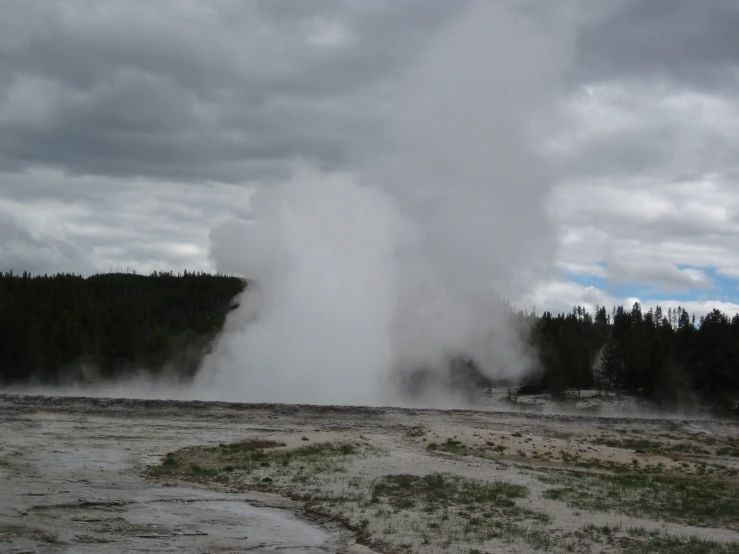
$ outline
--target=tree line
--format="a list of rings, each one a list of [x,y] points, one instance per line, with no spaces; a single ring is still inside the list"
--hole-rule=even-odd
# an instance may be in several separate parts
[[[67,274],[37,276],[0,273],[0,384],[38,383],[61,384],[93,379],[113,379],[143,371],[157,376],[166,371],[185,379],[195,374],[204,355],[208,352],[246,282],[238,277],[187,272],[177,274],[158,272],[147,275],[112,273],[84,277]],[[531,390],[547,390],[557,395],[569,388],[596,388],[643,394],[663,403],[686,402],[698,397],[730,405],[739,393],[739,315],[731,318],[717,309],[697,320],[682,308],[664,310],[658,306],[645,312],[637,302],[630,309],[598,307],[593,315],[579,305],[566,314],[512,312],[526,330],[528,340],[539,361],[539,370],[527,378],[526,387]],[[476,373],[473,362],[456,365],[453,370],[462,379]]]
[[[0,384],[62,384],[94,379],[112,379],[143,371],[155,375],[169,370],[184,378],[193,375],[233,306],[233,301],[244,288],[246,282],[236,277],[187,272],[178,274],[159,272],[146,275],[111,273],[85,277],[69,274],[35,276],[25,273],[18,275],[8,272],[0,275]]]
[[[570,313],[554,315],[546,311],[540,316],[531,314],[530,340],[539,353],[542,369],[529,384],[557,394],[570,387],[626,391],[651,397],[664,404],[677,404],[698,399],[709,400],[720,407],[732,408],[739,391],[739,315],[730,317],[716,309],[698,320],[681,307],[664,310],[659,306],[644,312],[636,302],[630,309],[619,306],[609,311],[604,307],[598,307],[594,315],[579,305]]]

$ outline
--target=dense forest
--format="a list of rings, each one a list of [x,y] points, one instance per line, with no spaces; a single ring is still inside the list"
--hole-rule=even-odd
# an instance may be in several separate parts
[[[73,275],[40,276],[0,274],[0,384],[34,383],[61,384],[93,379],[112,379],[142,371],[156,375],[168,370],[185,380],[194,374],[246,283],[237,277],[186,272],[178,275],[158,272],[149,276],[115,273],[84,277]],[[579,306],[566,314],[512,312],[512,317],[522,319],[529,343],[540,359],[540,370],[529,378],[524,388],[562,394],[567,388],[594,388],[643,394],[665,404],[691,402],[698,397],[731,410],[739,393],[739,315],[730,318],[716,309],[697,321],[683,308],[643,312],[638,303],[628,309],[599,307],[594,314]],[[458,376],[476,372],[473,363],[454,366]]]
[[[538,349],[542,370],[530,384],[531,388],[544,388],[558,395],[567,387],[626,391],[651,397],[663,404],[678,405],[700,399],[709,401],[720,410],[732,410],[739,390],[739,314],[731,318],[716,309],[698,321],[682,308],[663,310],[659,306],[644,313],[637,302],[630,309],[616,307],[609,313],[605,307],[598,308],[594,316],[578,305],[571,313],[555,315],[546,312],[540,316],[528,315],[531,320],[531,342]]]
[[[27,383],[60,384],[95,379],[112,379],[143,370],[155,375],[172,368],[173,372],[184,378],[191,377],[222,325],[234,299],[244,289],[245,281],[234,277],[186,272],[181,274],[157,273],[148,276],[120,273],[94,275],[86,278],[65,274],[42,276],[0,274],[0,384]]]

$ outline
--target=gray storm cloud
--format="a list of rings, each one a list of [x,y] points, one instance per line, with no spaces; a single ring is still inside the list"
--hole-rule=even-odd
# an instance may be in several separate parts
[[[534,23],[496,3],[474,4],[439,33],[423,62],[408,73],[387,127],[387,151],[356,174],[323,172],[307,164],[297,164],[291,180],[257,190],[252,200],[254,222],[231,222],[211,232],[212,258],[219,269],[245,275],[256,283],[246,291],[195,385],[211,398],[257,401],[370,404],[392,401],[391,375],[399,367],[442,368],[451,355],[471,355],[488,375],[498,377],[520,376],[535,364],[501,301],[521,295],[546,271],[554,255],[555,233],[545,214],[551,181],[543,149],[560,124],[557,101],[570,50],[563,33],[550,32],[545,23]]]

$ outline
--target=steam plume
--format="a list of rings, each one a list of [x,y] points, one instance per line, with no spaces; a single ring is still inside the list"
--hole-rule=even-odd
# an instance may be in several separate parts
[[[475,4],[439,34],[424,61],[408,75],[388,130],[390,151],[357,174],[327,174],[301,163],[287,182],[259,189],[253,198],[254,223],[233,222],[212,231],[212,256],[219,269],[244,274],[258,284],[246,293],[212,355],[207,359],[198,384],[213,397],[255,401],[374,404],[389,401],[391,373],[399,367],[442,368],[450,355],[470,354],[490,376],[519,376],[534,364],[499,301],[522,295],[551,260],[554,234],[545,213],[550,179],[541,150],[558,126],[556,99],[568,52],[567,42],[496,3]]]

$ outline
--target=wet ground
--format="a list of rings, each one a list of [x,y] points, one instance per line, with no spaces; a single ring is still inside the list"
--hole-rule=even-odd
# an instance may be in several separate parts
[[[181,445],[227,440],[250,429],[248,425],[229,426],[217,419],[208,423],[200,418],[197,410],[173,409],[148,416],[146,403],[107,402],[96,400],[1,396],[0,404],[0,552],[7,553],[232,552],[274,553],[279,552],[317,553],[339,551],[339,540],[336,531],[296,518],[289,510],[258,506],[260,500],[253,495],[216,492],[191,488],[156,486],[140,478],[140,467],[156,462],[168,451]],[[266,499],[269,504],[279,504],[278,499]],[[139,412],[133,417],[128,408]]]
[[[537,411],[504,411],[505,403],[484,411],[254,404],[8,395],[0,395],[0,553],[185,552],[319,553],[424,552],[439,554],[479,552],[684,552],[673,545],[692,547],[689,540],[716,541],[720,552],[739,552],[739,512],[731,494],[723,500],[724,512],[705,521],[679,513],[634,513],[626,502],[591,511],[550,496],[551,480],[574,472],[594,476],[628,472],[638,478],[653,475],[673,476],[691,482],[717,482],[733,492],[739,473],[739,422],[628,410],[605,417],[588,407],[557,414],[560,404],[539,406]],[[520,525],[519,534],[494,538],[464,534],[468,507],[431,528],[423,502],[397,510],[365,509],[375,483],[387,475],[428,475],[437,473],[450,474],[459,479],[514,484],[528,490],[517,506],[540,513],[549,523]],[[199,475],[200,469],[218,466],[218,445],[247,440],[272,441],[288,451],[307,445],[354,444],[363,454],[332,462],[277,464]],[[192,446],[190,458],[175,472],[152,477],[150,467],[161,465],[165,455]],[[608,537],[592,537],[592,530],[609,529]],[[671,550],[653,548],[653,541],[670,545]],[[365,538],[361,538],[346,529],[361,529]],[[634,528],[649,535],[632,536]]]

